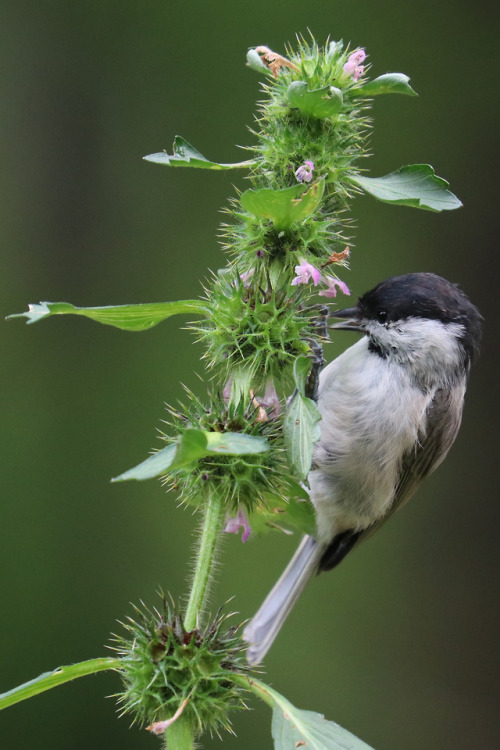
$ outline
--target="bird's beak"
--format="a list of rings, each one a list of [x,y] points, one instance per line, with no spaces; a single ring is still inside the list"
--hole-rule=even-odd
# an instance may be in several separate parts
[[[343,320],[330,326],[331,329],[340,330],[349,330],[351,331],[366,332],[363,324],[359,317],[359,309],[356,307],[333,311],[330,315],[334,318],[340,318]]]

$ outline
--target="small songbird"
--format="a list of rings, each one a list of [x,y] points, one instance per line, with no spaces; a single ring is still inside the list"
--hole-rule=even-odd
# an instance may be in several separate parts
[[[249,644],[247,659],[250,664],[257,664],[263,659],[311,575],[334,568],[356,544],[374,532],[390,514],[407,502],[425,478],[444,460],[458,433],[469,370],[478,353],[482,319],[478,310],[457,286],[432,273],[413,273],[385,280],[361,297],[355,307],[331,312],[332,316],[342,320],[330,328],[361,332],[363,337],[327,366],[320,374],[318,397],[321,437],[315,445],[308,481],[310,497],[316,511],[316,537],[305,536],[284,572],[244,631],[244,638]]]

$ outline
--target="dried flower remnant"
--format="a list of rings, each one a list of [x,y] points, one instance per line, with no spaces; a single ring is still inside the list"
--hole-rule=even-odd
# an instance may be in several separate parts
[[[255,50],[260,56],[262,61],[271,71],[276,78],[281,67],[286,67],[298,71],[299,68],[280,54],[274,52],[266,46],[262,45],[255,48]]]
[[[174,715],[169,719],[162,721],[155,722],[147,727],[146,729],[156,735],[160,735],[164,733],[169,726],[170,726],[180,717],[188,703],[190,698],[188,695],[180,705]]]
[[[320,268],[324,268],[331,264],[343,262],[348,259],[350,254],[350,249],[347,245],[342,252],[333,252],[330,256],[328,260]]]

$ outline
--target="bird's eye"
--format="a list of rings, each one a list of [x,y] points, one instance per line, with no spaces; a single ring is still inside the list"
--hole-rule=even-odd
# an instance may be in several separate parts
[[[377,314],[377,318],[379,322],[383,323],[387,321],[388,314],[387,313],[385,310],[380,310]]]

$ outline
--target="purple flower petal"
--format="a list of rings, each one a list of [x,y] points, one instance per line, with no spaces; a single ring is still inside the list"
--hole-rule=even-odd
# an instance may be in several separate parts
[[[226,518],[226,524],[224,532],[229,533],[238,533],[239,529],[243,526],[242,543],[246,542],[251,532],[251,528],[246,515],[244,511],[240,509],[237,513],[236,517],[232,518]]]
[[[364,73],[365,68],[361,64],[366,58],[366,53],[364,49],[359,49],[352,53],[345,64],[343,70],[346,75],[352,75],[354,81],[357,82]]]
[[[300,182],[306,182],[308,183],[312,180],[314,167],[314,163],[310,160],[306,160],[295,172],[296,179]]]
[[[305,284],[312,280],[315,286],[321,281],[321,274],[319,270],[311,264],[305,261],[303,264],[295,266],[296,278],[290,283],[293,285]]]
[[[350,291],[345,283],[345,282],[333,277],[328,277],[323,280],[328,284],[328,288],[319,292],[319,296],[322,296],[331,298],[337,296],[337,287],[344,294],[350,296]]]
[[[365,49],[361,48],[351,53],[348,59],[348,63],[354,63],[355,65],[359,65],[366,60],[366,54]]]

